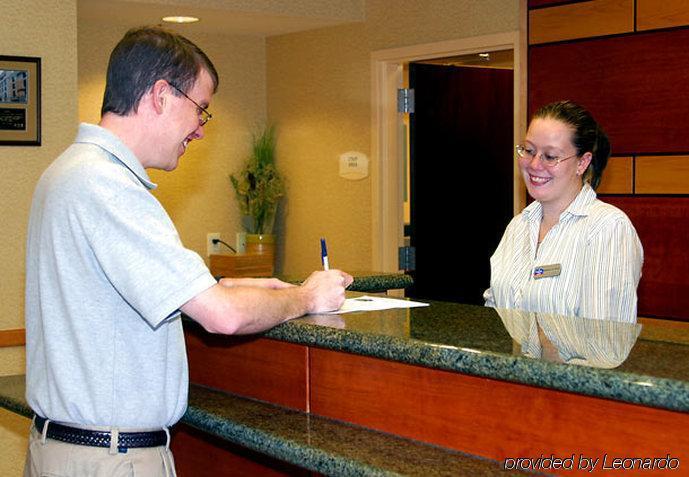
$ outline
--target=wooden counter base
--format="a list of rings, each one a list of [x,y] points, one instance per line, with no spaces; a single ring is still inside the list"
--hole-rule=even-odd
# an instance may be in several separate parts
[[[604,458],[649,458],[670,456],[689,466],[689,414],[457,373],[261,338],[252,340],[223,337],[201,337],[187,331],[187,338],[192,382],[385,432],[500,461],[509,458],[549,456],[564,458],[600,458],[598,471]],[[643,474],[657,475],[649,470]]]
[[[175,462],[177,474],[181,477],[215,477],[224,475],[277,477],[282,476],[312,476],[312,472],[266,456],[238,445],[233,444],[186,425],[178,425],[171,440],[171,448],[176,458]]]
[[[303,411],[308,411],[308,350],[306,346],[266,339],[258,339],[254,337],[231,337],[210,334],[197,327],[185,330],[185,335],[189,365],[190,382]]]
[[[321,349],[311,349],[310,354],[311,384],[311,413],[320,415],[498,460],[507,458],[548,456],[569,457],[575,454],[575,461],[581,455],[597,458],[607,454],[609,463],[613,457],[664,457],[669,454],[689,466],[689,415],[680,413],[558,391],[466,375]]]

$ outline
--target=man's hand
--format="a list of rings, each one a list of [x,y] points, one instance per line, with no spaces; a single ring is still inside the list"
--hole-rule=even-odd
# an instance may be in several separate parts
[[[308,305],[308,313],[316,313],[332,311],[339,309],[345,301],[345,288],[352,283],[353,277],[346,273],[339,270],[330,270],[313,272],[304,282],[301,286],[303,290],[307,293],[309,298]]]

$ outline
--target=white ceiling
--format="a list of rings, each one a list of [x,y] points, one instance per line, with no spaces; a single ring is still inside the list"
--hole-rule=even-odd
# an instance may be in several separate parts
[[[230,0],[140,0],[136,1],[120,0],[78,0],[78,21],[90,23],[108,23],[127,27],[160,24],[163,16],[177,15],[196,16],[202,20],[198,22],[184,25],[164,24],[168,27],[182,32],[266,36],[270,36],[318,28],[355,21],[361,21],[363,16],[363,0],[350,0],[339,3],[347,8],[338,8],[337,1],[330,3],[326,0],[256,0],[252,1]]]

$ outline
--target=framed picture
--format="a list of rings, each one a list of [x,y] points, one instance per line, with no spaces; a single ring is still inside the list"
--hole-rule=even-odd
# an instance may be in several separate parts
[[[41,69],[40,58],[11,56],[0,56],[0,145],[11,145],[28,146],[41,144]]]

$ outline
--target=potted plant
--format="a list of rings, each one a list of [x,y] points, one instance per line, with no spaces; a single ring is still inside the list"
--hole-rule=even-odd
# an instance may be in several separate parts
[[[284,181],[275,165],[275,151],[276,141],[274,124],[264,127],[252,136],[252,151],[243,168],[237,175],[231,174],[230,179],[238,200],[240,211],[243,215],[242,224],[247,233],[247,252],[270,253],[274,252],[275,239],[272,233],[278,204],[285,191]]]

